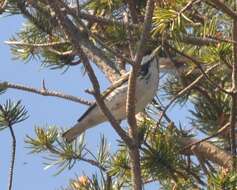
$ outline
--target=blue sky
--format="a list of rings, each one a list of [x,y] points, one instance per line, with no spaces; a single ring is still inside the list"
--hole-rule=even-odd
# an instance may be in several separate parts
[[[90,173],[94,171],[93,167],[88,165],[79,163],[70,171],[66,171],[55,177],[52,175],[56,172],[55,168],[44,170],[43,160],[41,156],[37,155],[31,155],[24,142],[26,134],[34,136],[34,126],[39,126],[56,125],[64,128],[68,128],[73,125],[80,115],[85,111],[87,107],[80,104],[74,103],[51,97],[45,97],[20,91],[12,90],[8,90],[5,94],[0,96],[0,104],[4,103],[9,98],[15,101],[22,100],[22,104],[25,105],[30,117],[25,121],[19,124],[14,127],[17,139],[17,145],[16,162],[14,176],[14,182],[13,189],[30,190],[28,189],[41,190],[43,189],[48,190],[57,189],[61,186],[67,186],[68,180],[72,178],[76,175],[81,176],[83,172]],[[15,34],[15,32],[19,31],[24,21],[20,16],[6,17],[0,18],[0,62],[1,66],[0,73],[0,81],[7,81],[15,83],[19,83],[39,88],[41,87],[42,80],[45,80],[47,89],[62,91],[66,93],[82,97],[93,98],[83,92],[91,86],[87,76],[82,77],[80,66],[69,69],[66,73],[62,74],[62,70],[51,70],[41,68],[40,63],[35,61],[25,64],[23,61],[13,60],[9,47],[3,43]],[[0,185],[1,189],[7,189],[9,161],[10,157],[11,140],[9,130],[0,131]],[[108,139],[113,150],[115,147],[117,136],[108,124],[103,124],[98,127],[91,130],[86,134],[86,141],[89,148],[96,152],[100,136],[103,132]],[[187,112],[184,110],[181,112],[177,110],[181,109],[176,107],[170,114],[174,117],[176,121],[182,120]],[[98,78],[101,82],[102,90],[109,84],[100,73],[96,72]],[[146,189],[158,189],[157,184],[146,186]]]

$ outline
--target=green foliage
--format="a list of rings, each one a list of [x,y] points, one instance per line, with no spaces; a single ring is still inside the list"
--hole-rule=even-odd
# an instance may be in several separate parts
[[[17,35],[17,37],[13,37],[10,41],[14,43],[11,45],[11,49],[15,59],[20,59],[26,62],[28,62],[33,59],[38,59],[41,63],[41,65],[47,68],[54,69],[58,69],[66,67],[70,65],[76,65],[80,60],[77,58],[75,53],[73,53],[71,45],[63,40],[63,37],[59,35],[52,37],[46,34],[30,23],[27,23],[21,31]],[[13,44],[18,41],[23,42],[21,43]],[[56,45],[49,45],[54,44]]]
[[[18,101],[15,103],[10,100],[7,100],[5,104],[1,105],[0,106],[0,130],[2,130],[6,128],[7,127],[12,126],[27,119],[28,118],[27,111],[26,111],[24,106],[21,105],[21,101]]]
[[[102,135],[100,142],[99,151],[98,149],[97,159],[96,159],[101,166],[105,168],[108,167],[108,163],[110,160],[110,149],[107,142],[106,138],[103,136]]]
[[[6,92],[7,88],[5,83],[3,82],[4,83],[0,83],[0,95]]]
[[[5,14],[7,15],[11,15],[20,14],[19,8],[18,8],[17,4],[17,0],[8,0],[7,6],[4,11]]]
[[[116,176],[116,177],[120,182],[121,180],[125,183],[129,182],[131,177],[130,172],[129,160],[128,153],[125,147],[123,147],[114,154],[112,158],[111,163],[112,166],[109,172],[111,176]]]
[[[87,1],[89,2],[84,5],[85,10],[86,9],[93,10],[97,10],[100,15],[103,12],[110,12],[114,10],[116,10],[122,5],[123,1],[119,0],[97,0],[93,1],[93,0],[91,1]]]
[[[237,173],[235,172],[218,172],[220,173],[210,175],[208,181],[209,182],[208,187],[209,190],[223,190],[236,189],[237,187]]]
[[[145,46],[151,48],[162,46],[161,56],[180,56],[179,51],[202,62],[201,66],[206,70],[210,65],[220,63],[219,68],[202,80],[190,90],[176,100],[175,103],[182,105],[189,103],[195,108],[191,110],[190,124],[191,131],[193,126],[207,135],[213,134],[229,119],[230,111],[230,97],[214,86],[209,82],[211,81],[228,91],[231,87],[231,65],[233,61],[233,44],[230,40],[232,36],[232,19],[221,11],[211,7],[211,1],[207,1],[171,0],[156,1],[154,16],[152,22],[152,39]],[[159,181],[163,189],[194,189],[205,184],[202,180],[208,183],[206,188],[215,189],[227,189],[236,182],[236,173],[224,175],[213,172],[212,176],[208,176],[192,157],[190,162],[183,152],[179,140],[184,137],[191,137],[181,129],[174,129],[174,124],[168,121],[157,124],[157,120],[164,107],[155,103],[147,110],[153,113],[153,119],[146,119],[139,126],[138,134],[140,145],[143,181],[148,183],[150,181]],[[71,169],[78,161],[90,164],[98,169],[100,175],[94,174],[90,177],[82,176],[71,181],[68,188],[74,190],[83,190],[122,189],[131,187],[131,172],[128,147],[122,141],[113,155],[104,136],[101,137],[98,152],[94,153],[87,149],[83,136],[69,145],[61,136],[61,132],[57,126],[48,126],[47,128],[35,127],[36,137],[27,136],[26,141],[31,153],[44,154],[46,169],[52,167],[58,167],[57,174],[66,169]],[[40,62],[43,67],[53,69],[63,69],[80,64],[80,58],[65,33],[59,25],[54,13],[43,1],[23,1],[9,0],[5,11],[7,15],[22,13],[28,20],[20,32],[11,38],[11,48],[14,58],[28,62],[34,59]],[[130,27],[122,24],[125,13],[129,13],[130,11],[126,1],[118,0],[90,0],[80,2],[80,11],[91,14],[91,18],[102,18],[106,24],[75,16],[77,10],[73,9],[75,14],[67,13],[65,9],[65,14],[80,31],[84,32],[97,48],[102,49],[106,56],[116,63],[119,58],[112,54],[110,48],[120,55],[130,58],[131,50],[135,52],[141,35],[144,18],[144,12],[147,0],[134,1],[138,23],[134,28],[129,14]],[[170,75],[163,80],[162,90],[165,94],[162,100],[165,104],[172,99],[189,84],[201,75],[193,61],[187,61],[185,71],[179,71]],[[15,104],[9,100],[5,105],[0,106],[0,130],[27,119],[27,113],[19,101]],[[233,9],[234,1],[228,0],[223,3]],[[0,95],[7,90],[3,83],[0,87]],[[211,163],[210,168],[220,171],[216,164]],[[64,1],[75,8],[74,1]],[[206,39],[212,39],[216,42],[205,43]],[[117,24],[106,22],[115,19]],[[85,25],[86,29],[81,25],[78,19]],[[102,46],[98,39],[104,43],[106,47]],[[187,37],[195,39],[192,43]],[[156,131],[153,130],[154,126],[159,127]],[[111,179],[109,189],[107,186]],[[188,3],[194,3],[188,7]],[[182,120],[180,126],[183,126]]]
[[[35,138],[28,136],[27,137],[25,141],[29,146],[27,148],[31,149],[31,153],[45,153],[43,152],[49,153],[48,156],[43,157],[48,161],[44,163],[46,165],[45,169],[47,169],[53,166],[57,166],[58,167],[58,171],[55,175],[59,174],[60,173],[66,168],[70,169],[73,167],[77,160],[79,160],[83,157],[84,153],[83,152],[85,147],[84,140],[84,136],[81,136],[79,140],[74,142],[70,144],[65,142],[62,138],[60,133],[58,132],[56,127],[55,126],[51,126],[46,129],[38,127],[35,128],[36,137]]]
[[[168,129],[163,131],[162,129],[158,129],[159,131],[149,140],[150,144],[145,144],[145,148],[143,149],[142,164],[143,168],[145,168],[146,172],[152,176],[156,176],[159,179],[163,180],[168,178],[168,177],[176,175],[175,172],[180,163],[180,159],[178,155],[179,148],[177,144],[175,144],[173,140],[174,136],[173,132]]]

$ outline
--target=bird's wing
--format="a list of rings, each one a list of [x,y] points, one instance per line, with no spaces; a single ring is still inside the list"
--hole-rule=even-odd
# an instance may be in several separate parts
[[[129,72],[127,73],[120,78],[119,80],[114,83],[109,87],[102,93],[102,97],[103,99],[107,97],[116,89],[128,81],[129,73]],[[91,105],[83,114],[78,120],[79,123],[81,121],[98,105],[95,103]]]
[[[77,121],[79,122],[83,120],[93,109],[97,106],[96,103],[95,103],[91,105],[83,114]]]

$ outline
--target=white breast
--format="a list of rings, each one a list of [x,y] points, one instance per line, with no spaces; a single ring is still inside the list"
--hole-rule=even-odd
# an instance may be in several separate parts
[[[150,103],[155,95],[157,89],[159,78],[159,71],[156,63],[154,61],[149,68],[149,72],[150,74],[149,79],[142,79],[138,77],[137,79],[136,92],[136,113],[141,112],[146,107],[148,103]],[[125,84],[114,91],[111,94],[106,100],[106,104],[108,107],[112,112],[116,119],[122,120],[121,119],[126,119],[126,109],[127,89],[127,83]],[[153,60],[156,61],[158,60]]]

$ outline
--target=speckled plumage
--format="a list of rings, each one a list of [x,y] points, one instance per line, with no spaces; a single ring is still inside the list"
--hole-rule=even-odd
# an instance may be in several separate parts
[[[144,57],[142,61],[141,69],[137,78],[136,95],[136,113],[142,111],[146,107],[148,103],[150,103],[155,95],[158,86],[159,80],[159,58],[152,54]],[[106,121],[107,119],[97,105],[93,103],[93,105],[89,107],[87,111],[79,118],[77,123],[70,129],[63,134],[63,136],[69,143],[82,133],[86,131],[86,130]],[[121,86],[113,90],[105,99],[105,103],[109,109],[117,120],[122,120],[126,118],[126,103],[127,93],[128,81],[125,81]]]

